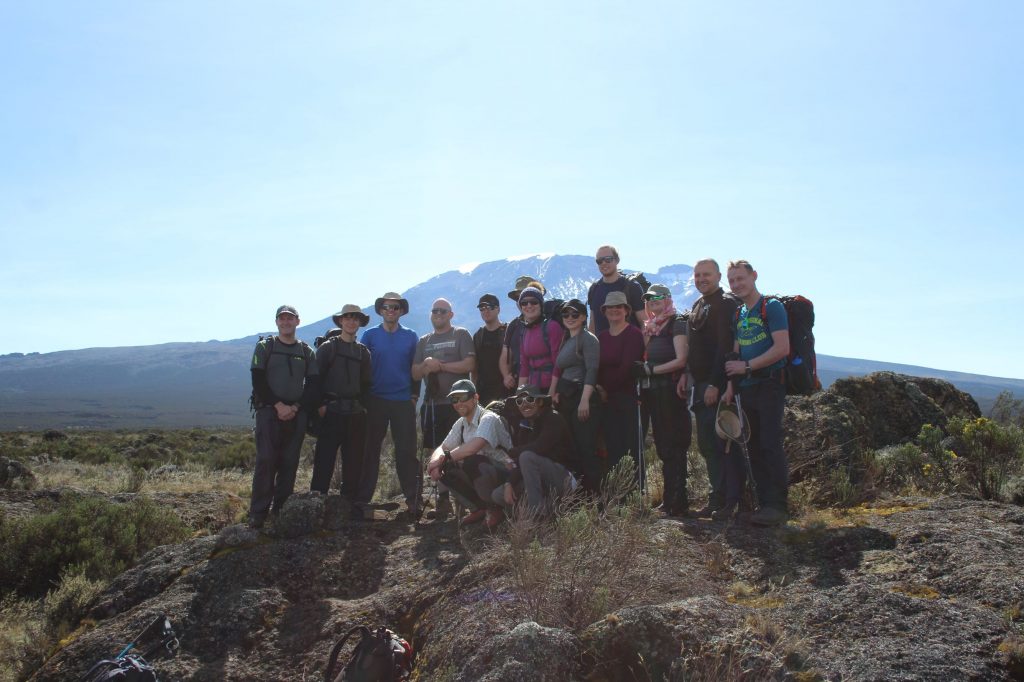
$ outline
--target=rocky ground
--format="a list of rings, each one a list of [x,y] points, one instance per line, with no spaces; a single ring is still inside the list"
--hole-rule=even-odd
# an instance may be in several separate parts
[[[156,660],[162,680],[320,680],[332,645],[353,626],[386,624],[411,641],[417,651],[416,680],[1002,680],[1024,679],[1024,583],[1019,566],[1024,555],[1024,508],[958,496],[931,498],[879,494],[871,504],[807,513],[779,529],[752,528],[743,515],[733,524],[693,519],[638,518],[641,552],[622,546],[613,591],[636,590],[641,599],[608,598],[616,606],[596,613],[537,607],[537,595],[517,573],[507,526],[493,535],[452,522],[415,526],[398,520],[393,512],[374,522],[353,521],[337,496],[294,495],[274,527],[262,533],[226,523],[242,506],[236,495],[164,493],[161,499],[194,528],[221,529],[214,534],[155,549],[106,588],[79,629],[66,639],[33,678],[42,681],[76,679],[96,660],[113,655],[158,613],[167,613],[180,633],[180,652]],[[881,373],[839,383],[814,397],[789,399],[786,415],[787,448],[794,480],[819,485],[839,468],[854,476],[862,450],[911,440],[924,422],[941,425],[951,416],[978,416],[977,404],[948,384]],[[0,506],[18,517],[52,508],[61,491],[0,490]],[[609,585],[590,584],[586,573],[573,594],[599,598]],[[570,563],[577,554],[556,557]]]
[[[299,497],[273,534],[258,534],[241,526],[228,526],[218,535],[156,549],[109,587],[91,614],[96,627],[86,626],[34,678],[53,681],[76,678],[96,659],[114,653],[159,611],[169,615],[181,631],[179,655],[158,662],[162,677],[171,680],[241,680],[318,679],[334,641],[354,624],[389,624],[412,641],[418,652],[417,678],[463,680],[786,679],[988,680],[1015,679],[999,646],[1010,638],[1024,598],[1019,562],[1024,553],[1024,511],[1017,507],[964,499],[901,498],[768,531],[751,528],[742,519],[730,525],[692,519],[653,521],[651,532],[671,531],[676,541],[687,546],[682,563],[664,566],[678,587],[661,602],[619,610],[579,632],[544,627],[523,618],[519,595],[500,564],[501,548],[476,530],[462,533],[454,522],[416,528],[396,520],[365,523],[346,521],[336,499]]]

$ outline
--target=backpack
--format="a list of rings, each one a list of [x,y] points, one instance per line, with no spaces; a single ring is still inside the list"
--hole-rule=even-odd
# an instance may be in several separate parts
[[[81,678],[79,682],[158,682],[157,671],[145,660],[163,649],[172,654],[178,650],[178,641],[171,622],[161,613],[114,658],[99,661]],[[140,653],[130,653],[138,644],[153,637],[158,636],[155,642]]]
[[[760,316],[767,326],[767,303],[770,298],[782,302],[787,314],[790,348],[784,372],[786,393],[790,395],[810,395],[822,388],[817,370],[813,331],[814,317],[813,302],[801,295],[762,295]],[[737,306],[734,323],[739,323],[740,310]]]
[[[643,272],[639,271],[628,273],[619,270],[620,281],[624,281],[622,288],[617,290],[626,293],[628,299],[628,291],[631,283],[636,282],[640,288],[642,294],[646,292],[648,288],[652,285]],[[642,329],[643,327],[637,316],[637,310],[633,310],[628,318],[632,320],[630,323]],[[587,303],[592,296],[593,290],[602,280],[597,280],[588,287],[587,298]],[[600,308],[600,303],[597,307]]]
[[[269,365],[270,359],[275,353],[274,348],[276,341],[276,336],[270,335],[265,337],[259,336],[257,344],[266,340],[267,354],[267,365]],[[304,340],[296,339],[302,350],[302,357],[305,371],[305,364],[309,362],[311,356],[315,359],[315,355],[313,350]],[[257,410],[263,406],[259,401],[254,389],[251,393],[249,400],[250,413],[254,415]],[[276,353],[279,355],[287,355],[291,358],[291,354],[285,353]],[[289,370],[292,365],[289,364]]]
[[[413,650],[409,643],[392,631],[382,626],[373,631],[364,626],[356,626],[343,636],[341,640],[332,649],[324,675],[324,682],[399,682],[407,679],[411,673],[413,660]],[[357,631],[362,635],[352,654],[350,659],[339,675],[334,675],[340,653],[347,640]]]

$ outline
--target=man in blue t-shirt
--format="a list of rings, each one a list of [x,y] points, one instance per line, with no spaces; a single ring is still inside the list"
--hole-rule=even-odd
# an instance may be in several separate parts
[[[418,339],[416,332],[401,325],[398,319],[409,311],[408,301],[396,293],[389,292],[375,301],[374,309],[382,318],[382,324],[365,331],[360,340],[370,350],[372,362],[372,377],[369,403],[367,407],[367,438],[361,479],[356,501],[361,505],[367,505],[372,499],[378,479],[382,441],[390,425],[394,446],[396,470],[407,507],[406,513],[410,520],[418,520],[422,509],[420,494],[422,489],[421,472],[416,450],[416,425],[415,404],[418,398],[419,383],[412,380],[411,369]]]
[[[732,402],[737,381],[741,403],[750,427],[749,456],[757,488],[759,508],[751,518],[752,524],[768,526],[784,523],[787,518],[788,466],[783,446],[782,424],[785,402],[785,389],[783,371],[789,351],[788,319],[783,303],[773,298],[765,299],[756,288],[757,273],[747,260],[729,262],[727,276],[731,290],[742,302],[734,321],[735,337],[734,350],[741,358],[725,362],[725,372],[731,379],[724,397],[727,403]],[[726,507],[734,511],[738,499],[726,500]]]

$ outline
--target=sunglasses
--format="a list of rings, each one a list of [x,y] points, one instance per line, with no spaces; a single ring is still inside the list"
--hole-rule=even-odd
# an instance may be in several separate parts
[[[533,396],[522,396],[516,398],[516,403],[519,407],[525,404],[531,405],[535,404],[540,399]]]
[[[470,394],[458,394],[450,397],[450,401],[452,405],[459,404],[466,401],[470,400],[473,396]]]
[[[562,319],[576,319],[582,316],[580,312],[573,310],[569,310],[571,311],[566,311],[562,313]]]
[[[353,319],[361,321],[361,314],[357,313],[346,313],[340,316],[343,320],[348,319]]]
[[[478,306],[478,309],[482,310],[486,309],[487,310],[493,310],[497,308],[498,306],[491,304],[482,304]]]
[[[602,257],[596,257],[595,261],[597,265],[606,264],[615,262],[616,258],[615,256],[606,256]]]
[[[663,295],[648,295],[644,298],[649,301],[658,301],[663,300],[667,297]]]
[[[382,304],[381,309],[385,311],[396,311],[401,310],[401,306],[398,304]]]
[[[539,305],[541,304],[537,301],[533,299],[529,299],[525,301],[524,301],[519,304],[521,308],[522,307]]]
[[[452,311],[448,309],[438,308],[433,308],[430,312],[434,315],[441,315],[446,314]]]

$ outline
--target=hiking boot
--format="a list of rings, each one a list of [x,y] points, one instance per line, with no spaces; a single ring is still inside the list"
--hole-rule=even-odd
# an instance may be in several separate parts
[[[504,514],[501,510],[489,509],[486,512],[486,519],[484,523],[485,526],[488,530],[492,530],[500,525],[504,520]]]
[[[694,516],[697,518],[709,519],[713,518],[714,512],[722,508],[721,505],[712,504],[710,502],[700,509],[694,512]]]
[[[483,520],[487,514],[487,509],[478,509],[462,517],[461,522],[462,525],[467,525],[479,522]]]
[[[730,521],[734,519],[737,513],[738,506],[738,502],[730,502],[732,503],[727,503],[722,507],[711,512],[710,518],[715,521]]]
[[[449,498],[439,498],[436,509],[427,513],[427,518],[432,519],[438,522],[444,522],[451,516],[452,510],[451,504]]]
[[[766,527],[784,524],[787,520],[788,516],[784,511],[771,507],[761,507],[752,515],[750,520],[752,524]]]
[[[248,521],[248,526],[250,529],[259,530],[263,528],[265,524],[266,517],[262,516],[256,517],[250,517]]]
[[[415,507],[408,507],[397,515],[397,519],[404,522],[413,523],[418,523],[422,515],[422,509]]]

